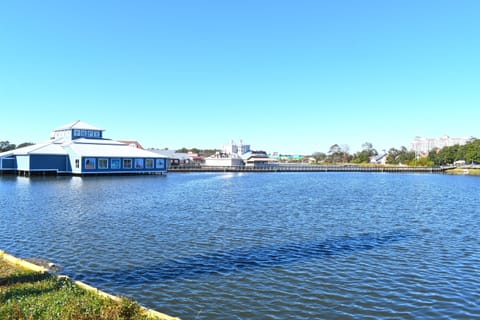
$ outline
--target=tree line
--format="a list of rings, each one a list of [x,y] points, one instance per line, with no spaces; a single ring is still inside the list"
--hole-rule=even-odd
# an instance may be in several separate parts
[[[457,145],[446,147],[439,149],[430,151],[428,155],[428,159],[436,165],[446,165],[455,163],[457,161],[465,161],[466,164],[480,164],[480,139],[476,139],[464,145]]]
[[[335,144],[330,147],[328,153],[318,152],[311,154],[316,163],[324,163],[328,164],[343,163],[365,164],[371,162],[372,157],[376,157],[381,155],[385,155],[386,159],[386,164],[416,166],[437,166],[454,164],[457,161],[463,160],[468,164],[472,163],[476,164],[480,164],[480,139],[476,139],[464,145],[457,145],[431,150],[428,154],[428,156],[416,154],[414,150],[409,150],[403,146],[399,149],[391,148],[387,151],[383,150],[382,154],[377,151],[370,142],[365,142],[362,146],[362,150],[356,153],[350,154],[348,145],[343,145]]]
[[[414,152],[407,150],[407,148],[403,146],[399,149],[391,148],[387,151],[383,150],[381,154],[374,148],[372,143],[366,141],[362,146],[362,150],[350,155],[348,145],[340,145],[336,144],[332,145],[327,153],[317,152],[313,153],[312,157],[315,159],[316,163],[326,163],[330,164],[341,163],[346,163],[363,164],[371,162],[372,157],[385,156],[387,164],[393,164],[418,165],[420,164],[414,163],[416,158]]]
[[[0,153],[28,146],[33,145],[33,143],[27,142],[22,143],[18,145],[8,142],[10,141],[4,140],[6,141],[0,141]]]

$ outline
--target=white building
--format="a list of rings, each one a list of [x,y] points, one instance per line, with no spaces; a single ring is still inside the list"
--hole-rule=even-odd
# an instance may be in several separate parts
[[[102,134],[104,130],[81,121],[76,121],[56,129],[51,133],[49,141],[5,152],[0,154],[0,173],[15,173],[24,175],[39,174],[57,174],[80,175],[108,174],[112,175],[125,174],[165,174],[167,170],[167,162],[165,157],[149,151],[138,148],[132,148],[130,144],[104,138]]]
[[[425,154],[432,150],[437,149],[442,149],[443,147],[447,147],[455,145],[464,145],[471,141],[475,139],[474,137],[452,138],[446,135],[439,138],[431,138],[419,137],[417,136],[411,145],[413,150],[417,155]]]
[[[244,144],[241,139],[238,145],[233,141],[222,146],[222,151],[205,159],[205,166],[230,167],[238,167],[242,166],[253,167],[278,166],[278,161],[269,157],[265,151],[252,151],[249,144]]]
[[[229,144],[222,145],[222,151],[215,154],[209,157],[205,158],[205,166],[229,167],[236,166],[243,166],[244,162],[242,156],[244,154],[250,152],[250,145],[245,144],[244,145],[242,139],[238,145],[232,139]]]
[[[242,140],[240,140],[239,144],[236,144],[232,139],[229,144],[222,145],[222,149],[223,153],[228,154],[233,154],[242,155],[250,151],[250,145],[245,144],[244,145]]]

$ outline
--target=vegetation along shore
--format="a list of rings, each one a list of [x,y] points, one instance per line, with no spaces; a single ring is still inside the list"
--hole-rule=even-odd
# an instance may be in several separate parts
[[[23,319],[38,319],[53,320],[57,319],[94,320],[151,320],[160,319],[169,320],[176,319],[152,310],[148,310],[129,298],[111,296],[81,283],[71,281],[68,277],[54,275],[46,271],[43,267],[37,266],[7,254],[0,250],[0,319],[18,320]]]

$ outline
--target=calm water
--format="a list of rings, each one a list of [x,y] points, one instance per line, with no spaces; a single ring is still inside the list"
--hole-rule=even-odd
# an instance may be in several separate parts
[[[0,248],[18,256],[46,258],[63,267],[63,273],[108,291],[132,297],[144,305],[184,319],[463,319],[480,318],[480,178],[439,175],[340,173],[203,174],[171,174],[166,177],[26,178],[0,177]]]

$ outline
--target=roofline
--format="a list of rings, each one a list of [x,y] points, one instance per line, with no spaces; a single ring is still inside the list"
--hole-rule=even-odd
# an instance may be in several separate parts
[[[55,132],[69,130],[73,129],[78,123],[82,122],[81,120],[77,120],[73,122],[73,123],[62,126],[55,129],[52,131]],[[94,126],[87,123],[84,124],[86,124],[93,128],[77,128],[81,130],[83,129],[86,130],[94,130],[105,131],[105,129],[99,128]]]

